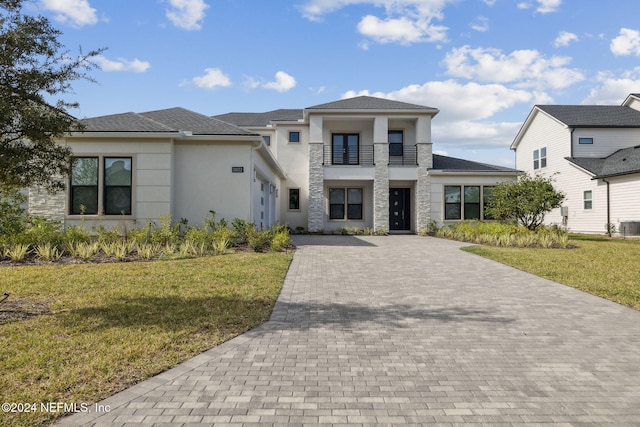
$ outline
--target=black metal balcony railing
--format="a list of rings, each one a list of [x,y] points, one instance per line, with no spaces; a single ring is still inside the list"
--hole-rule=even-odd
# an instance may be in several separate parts
[[[332,165],[349,166],[373,166],[375,162],[373,145],[362,145],[355,147],[342,147],[336,150],[332,150],[332,146],[324,145],[323,165],[328,166]],[[400,166],[404,165],[417,166],[417,151],[416,146],[394,146],[390,145],[389,154],[389,166]]]
[[[374,148],[372,145],[341,147],[333,151],[331,146],[325,145],[324,148],[324,157],[323,165],[330,165],[361,166],[374,166]]]
[[[403,165],[416,166],[417,164],[417,149],[415,145],[411,146],[404,145],[399,148],[393,147],[390,143],[389,162],[389,166],[399,166]]]

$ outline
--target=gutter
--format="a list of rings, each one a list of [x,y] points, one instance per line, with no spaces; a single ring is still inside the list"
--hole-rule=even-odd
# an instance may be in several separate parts
[[[610,182],[603,178],[602,181],[606,183],[607,192],[607,202],[606,200],[607,208],[607,233],[609,237],[612,237],[611,222],[611,217],[610,219],[611,214],[610,209]]]

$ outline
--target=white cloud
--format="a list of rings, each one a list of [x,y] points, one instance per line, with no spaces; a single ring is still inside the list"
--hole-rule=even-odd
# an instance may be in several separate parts
[[[218,87],[227,87],[232,85],[231,81],[228,76],[223,73],[220,69],[216,68],[205,68],[205,74],[201,76],[194,77],[191,81],[194,85],[201,88],[210,89],[214,89]]]
[[[430,26],[429,22],[421,20],[413,21],[405,17],[395,19],[389,18],[383,20],[371,15],[367,15],[362,19],[358,25],[358,31],[362,34],[382,44],[391,43],[397,43],[405,45],[418,42],[429,41],[442,41],[446,40],[446,27],[438,26]]]
[[[166,12],[167,18],[176,26],[182,29],[189,30],[199,30],[201,27],[201,22],[205,16],[205,11],[210,7],[202,0],[167,0],[171,7]]]
[[[536,10],[538,13],[542,13],[543,14],[556,12],[560,6],[562,2],[562,0],[537,0],[539,4],[539,5]]]
[[[568,45],[572,42],[580,40],[579,39],[577,35],[573,33],[564,31],[561,31],[555,41],[554,40],[554,45],[556,48],[569,46]]]
[[[263,88],[267,89],[271,89],[275,90],[279,92],[286,92],[295,87],[296,86],[296,82],[295,78],[283,71],[278,71],[275,75],[275,81],[269,82],[262,85]]]
[[[471,28],[479,32],[485,32],[489,30],[489,19],[483,16],[480,16],[476,18],[476,20],[471,24]]]
[[[521,2],[517,4],[517,8],[520,9],[525,10],[531,8],[531,5],[529,3],[525,2]]]
[[[44,9],[55,12],[54,19],[62,23],[69,23],[72,25],[79,27],[86,25],[93,25],[97,23],[96,9],[92,8],[87,0],[41,0],[41,5]]]
[[[497,0],[483,0],[484,3],[491,7],[491,6],[495,5],[495,4]]]
[[[111,72],[126,71],[140,73],[147,71],[151,66],[150,62],[140,60],[136,58],[133,60],[127,60],[119,57],[117,60],[111,60],[101,55],[94,57],[93,59],[100,67],[105,72]]]
[[[531,88],[544,89],[551,88],[558,89],[565,88],[584,79],[584,75],[578,70],[565,67],[571,62],[571,58],[555,56],[546,59],[538,50],[516,50],[507,55],[497,49],[485,49],[481,48],[473,49],[468,46],[454,49],[448,53],[443,61],[449,75],[484,82],[511,83],[520,88]]]
[[[505,148],[510,145],[523,122],[505,122],[488,120],[497,114],[519,105],[525,105],[528,109],[533,104],[548,104],[554,102],[551,97],[541,92],[512,89],[500,84],[489,84],[485,85],[471,82],[462,84],[454,80],[428,82],[422,85],[416,84],[407,86],[393,92],[371,92],[367,90],[356,91],[352,90],[343,94],[343,98],[365,95],[385,98],[422,105],[430,105],[438,108],[440,112],[432,123],[433,139],[439,146],[452,147],[470,147],[485,148],[498,147]],[[431,105],[436,101],[438,105]]]
[[[612,53],[617,56],[624,56],[633,55],[640,56],[640,31],[625,28],[621,28],[619,35],[611,41],[610,48]]]
[[[583,104],[592,105],[620,105],[625,98],[631,93],[637,93],[640,86],[640,67],[637,67],[632,70],[626,71],[618,76],[610,72],[602,72],[598,75],[598,79],[600,86],[591,90],[589,96],[583,102]]]
[[[446,40],[447,27],[432,24],[433,20],[441,20],[445,17],[442,12],[447,4],[454,3],[459,0],[309,0],[299,8],[304,17],[313,21],[320,21],[324,15],[349,6],[361,4],[384,8],[386,16],[377,16],[370,14],[363,16],[358,25],[358,31],[365,36],[379,43],[393,43],[408,44],[420,42],[440,42]],[[368,42],[359,46],[364,49],[368,49]]]

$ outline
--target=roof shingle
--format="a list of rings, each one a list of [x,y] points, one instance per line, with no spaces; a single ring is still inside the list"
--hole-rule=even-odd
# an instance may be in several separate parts
[[[357,96],[359,97],[350,98],[313,106],[305,108],[308,110],[319,109],[332,109],[377,110],[432,110],[436,112],[439,111],[432,107],[402,102],[381,98],[366,96]]]
[[[515,173],[520,172],[515,169],[482,163],[435,154],[433,154],[433,165],[432,170],[440,170],[452,172],[508,172]]]
[[[85,119],[81,121],[85,126],[85,132],[166,132],[191,131],[193,135],[254,135],[254,134],[229,123],[213,118],[182,108],[170,108],[172,109],[159,110],[141,113],[127,113],[103,116]]]
[[[608,177],[640,173],[640,146],[636,146],[617,151],[605,158],[565,158],[570,162],[588,171],[594,175],[594,178],[606,178]]]
[[[623,106],[581,105],[537,105],[536,107],[557,119],[570,127],[584,127],[588,128],[603,127],[616,127],[620,128],[631,127],[640,127],[640,112],[631,108]]]

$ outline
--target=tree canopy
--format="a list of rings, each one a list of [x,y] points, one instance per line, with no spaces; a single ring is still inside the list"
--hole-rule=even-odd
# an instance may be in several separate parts
[[[46,17],[29,15],[23,11],[24,0],[0,0],[0,191],[37,185],[41,185],[49,190],[64,189],[65,177],[69,174],[71,153],[70,148],[54,143],[68,132],[82,130],[81,124],[67,112],[71,108],[77,108],[77,103],[64,100],[61,96],[70,92],[71,82],[81,79],[93,81],[86,73],[97,66],[90,59],[102,51],[96,50],[72,58],[59,41],[61,32],[53,27]]]
[[[544,222],[545,215],[552,210],[560,207],[565,199],[565,195],[561,192],[554,190],[553,179],[539,175],[531,176],[526,174],[521,176],[515,181],[501,183],[493,188],[492,197],[488,204],[487,213],[497,220],[514,222],[533,230],[541,226]]]

